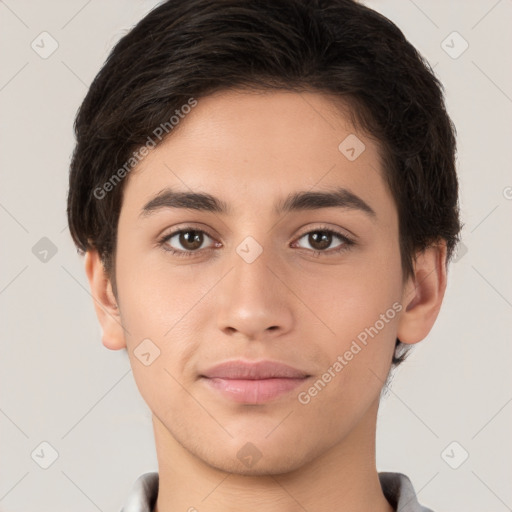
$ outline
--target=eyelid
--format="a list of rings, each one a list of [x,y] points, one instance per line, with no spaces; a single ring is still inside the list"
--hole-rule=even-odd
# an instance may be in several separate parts
[[[320,224],[319,226],[309,227],[305,228],[303,232],[302,229],[297,238],[301,238],[303,236],[312,232],[319,231],[327,231],[332,232],[348,239],[352,241],[356,241],[358,237],[355,234],[348,230],[337,226],[335,227],[325,224]]]
[[[196,225],[193,223],[186,223],[184,224],[175,226],[167,232],[167,230],[162,231],[162,234],[157,236],[157,239],[161,240],[167,238],[174,236],[182,232],[191,231],[195,231],[202,232],[209,236],[211,239],[216,240],[220,237],[213,235],[209,228],[203,227],[203,225]]]

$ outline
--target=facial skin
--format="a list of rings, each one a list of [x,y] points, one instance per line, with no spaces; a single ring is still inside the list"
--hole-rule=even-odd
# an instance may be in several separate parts
[[[375,431],[380,392],[387,377],[397,335],[405,343],[417,343],[428,334],[438,314],[446,287],[445,244],[438,243],[416,257],[414,277],[403,283],[398,234],[398,218],[395,203],[385,184],[376,142],[353,126],[328,96],[316,93],[225,91],[202,99],[169,138],[154,150],[131,172],[125,186],[119,222],[116,261],[117,298],[95,251],[86,253],[85,264],[103,334],[103,345],[113,350],[127,348],[137,386],[152,412],[160,478],[157,512],[196,509],[202,511],[326,511],[393,511],[382,492],[375,465]],[[270,360],[285,363],[312,375],[299,388],[263,404],[237,403],[210,389],[198,375],[217,363],[240,358],[251,361]],[[332,207],[276,213],[273,206],[295,192],[327,192],[342,186],[370,206],[375,216],[355,208]],[[142,208],[167,186],[177,191],[208,193],[229,205],[230,213],[223,213],[177,208],[160,208],[141,216]],[[346,364],[306,405],[298,400],[349,348],[360,333],[376,323],[396,302],[402,309]],[[177,234],[165,246],[192,253],[188,258],[167,253],[157,240],[177,229],[205,230],[199,250]],[[352,162],[337,147],[351,133],[365,143],[365,150]],[[161,354],[147,367],[133,353],[143,339],[151,339]],[[333,235],[324,248],[310,235],[326,229],[337,231],[355,242],[338,253],[334,253],[344,242]],[[263,251],[252,263],[245,261],[236,250],[247,237],[252,237]],[[262,457],[250,467],[236,456],[245,444]]]

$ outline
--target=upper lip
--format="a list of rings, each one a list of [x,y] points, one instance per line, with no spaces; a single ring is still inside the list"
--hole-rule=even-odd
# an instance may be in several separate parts
[[[209,378],[243,379],[252,380],[274,378],[304,378],[310,376],[305,372],[285,364],[267,360],[255,362],[251,362],[240,360],[232,360],[213,366],[200,375]]]

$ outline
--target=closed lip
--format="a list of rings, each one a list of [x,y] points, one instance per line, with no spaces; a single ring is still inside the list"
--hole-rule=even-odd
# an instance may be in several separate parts
[[[208,378],[237,379],[255,380],[277,378],[300,379],[311,376],[303,371],[286,364],[278,362],[266,360],[254,362],[239,360],[233,360],[221,363],[210,368],[203,372],[200,376]]]

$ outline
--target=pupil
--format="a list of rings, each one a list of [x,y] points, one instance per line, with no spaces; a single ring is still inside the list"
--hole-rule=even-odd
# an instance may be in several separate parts
[[[181,233],[180,238],[180,243],[187,249],[191,250],[199,248],[202,244],[202,233],[197,231],[190,231]],[[192,234],[192,236],[188,235]]]
[[[323,231],[320,231],[310,234],[310,238],[309,243],[314,247],[318,249],[324,249],[330,246],[332,236],[330,233]],[[319,243],[318,238],[321,238],[320,242]],[[320,234],[320,236],[316,235]]]

